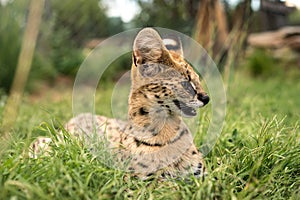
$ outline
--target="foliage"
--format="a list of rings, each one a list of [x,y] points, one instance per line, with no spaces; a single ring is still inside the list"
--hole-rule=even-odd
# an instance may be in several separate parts
[[[81,48],[77,47],[74,41],[70,40],[70,32],[66,29],[61,29],[63,30],[58,30],[54,33],[53,34],[50,39],[52,41],[50,53],[50,57],[52,61],[52,63],[56,70],[60,73],[68,75],[75,75],[78,69],[84,58],[82,52]]]
[[[8,92],[12,83],[20,51],[23,34],[25,28],[26,22],[26,14],[28,11],[29,0],[23,0],[21,1],[13,1],[9,2],[4,6],[0,6],[1,11],[0,16],[1,23],[0,24],[0,43],[1,47],[7,47],[0,49],[0,61],[1,59],[0,68],[0,87]],[[40,34],[38,42],[37,51],[34,52],[31,71],[29,77],[29,82],[26,89],[31,89],[36,79],[47,79],[52,78],[56,75],[56,71],[53,67],[49,58],[48,59],[49,50],[44,49],[44,44],[47,39],[44,34]],[[46,29],[44,33],[50,30]]]
[[[101,81],[109,83],[113,80],[113,81],[118,80],[123,73],[131,69],[131,63],[132,51],[121,56],[114,61],[109,65],[106,70],[101,77]]]
[[[109,27],[109,21],[105,14],[105,11],[98,0],[91,0],[87,1],[79,0],[68,0],[66,1],[52,0],[50,5],[47,6],[52,10],[48,14],[49,19],[45,22],[52,26],[51,35],[47,39],[51,41],[51,48],[50,55],[54,66],[58,72],[69,75],[75,75],[77,70],[84,59],[82,51],[84,44],[88,39],[96,37],[104,37],[108,35],[109,29],[103,27]]]
[[[0,121],[2,122],[3,117],[2,114],[4,110],[4,108],[6,101],[7,97],[4,91],[2,91],[4,90],[0,88]]]
[[[247,65],[252,75],[256,76],[269,77],[274,75],[275,74],[280,74],[283,70],[281,65],[276,64],[276,61],[272,55],[267,50],[261,49],[254,49],[254,50],[251,54],[247,60]]]
[[[69,0],[61,1],[57,0],[53,0],[51,5],[53,10],[52,14],[55,19],[54,27],[54,31],[67,29],[70,33],[68,40],[69,39],[75,42],[78,47],[83,45],[87,38],[100,37],[107,36],[108,34],[107,29],[103,28],[108,25],[108,20],[100,3],[99,0],[91,0],[87,1],[83,0]]]
[[[97,0],[91,0],[87,1],[81,0],[69,0],[61,2],[60,0],[52,0],[50,18],[47,23],[52,24],[52,33],[48,39],[51,41],[51,53],[50,53],[53,64],[59,73],[70,75],[75,75],[81,63],[83,62],[84,58],[83,50],[86,42],[90,39],[95,38],[103,38],[123,31],[123,26],[122,21],[118,18],[109,18],[106,16],[105,9],[102,5],[101,1]]]
[[[66,122],[71,116],[71,101],[50,102],[47,97],[37,105],[29,101],[23,104],[18,122],[15,127],[15,131],[11,132],[12,139],[5,142],[10,144],[10,148],[1,156],[0,174],[0,199],[18,198],[23,199],[130,199],[299,199],[300,178],[299,174],[300,156],[299,114],[298,109],[300,105],[298,94],[300,83],[297,79],[284,78],[273,76],[266,80],[252,78],[237,72],[236,78],[229,87],[226,122],[221,135],[217,143],[205,159],[209,173],[203,181],[199,179],[158,181],[154,176],[152,180],[139,180],[121,171],[111,169],[104,165],[77,142],[70,139],[66,133],[66,145],[54,143],[52,156],[38,159],[29,159],[26,153],[30,142],[38,135],[47,135],[52,137],[61,126],[61,122]],[[105,90],[97,90],[101,97],[96,101],[100,114],[105,114],[110,106],[110,99],[108,94],[112,92],[112,87]],[[209,122],[208,115],[211,109],[207,106],[201,109],[201,122],[199,127],[200,133],[206,132]],[[66,99],[70,99],[70,92]],[[50,120],[54,118],[58,120]]]
[[[105,13],[105,9],[102,5],[101,1],[97,0],[91,0],[87,1],[79,0],[68,0],[66,1],[52,0],[46,2],[43,19],[41,25],[37,48],[33,59],[32,68],[30,73],[29,84],[27,88],[31,89],[34,85],[34,81],[39,79],[46,80],[44,79],[53,80],[57,74],[75,75],[84,58],[83,49],[86,41],[95,37],[105,37],[111,34],[117,33],[123,30],[123,26],[121,20],[117,18],[109,19]],[[0,50],[0,87],[8,92],[12,82],[18,58],[24,29],[26,24],[26,15],[28,8],[29,0],[9,1],[6,5],[0,5],[0,46],[2,47]]]
[[[300,25],[300,10],[295,9],[297,10],[294,11],[288,16],[290,25]]]
[[[171,29],[179,31],[186,34],[191,35],[192,28],[195,24],[195,18],[196,18],[199,1],[195,0],[191,0],[187,1],[183,0],[161,0],[145,1],[139,0],[138,2],[141,9],[141,13],[135,17],[134,22],[137,27],[154,26],[162,27]]]
[[[21,41],[20,35],[21,31],[18,11],[21,11],[17,8],[14,13],[13,11],[12,5],[8,4],[6,8],[0,4],[0,61],[0,87],[7,91],[8,91],[12,82],[15,71],[15,68],[17,64],[19,52]],[[18,8],[19,5],[15,6]]]

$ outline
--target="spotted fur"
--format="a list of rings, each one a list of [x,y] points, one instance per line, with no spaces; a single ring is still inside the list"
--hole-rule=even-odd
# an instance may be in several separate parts
[[[82,114],[72,119],[65,125],[65,129],[70,132],[73,136],[78,137],[87,142],[87,146],[90,145],[91,137],[96,134],[97,138],[102,138],[108,141],[108,148],[117,155],[116,162],[127,162],[126,169],[134,174],[142,176],[147,176],[158,173],[162,176],[184,176],[193,175],[198,177],[203,175],[204,171],[204,165],[202,155],[197,149],[193,142],[193,138],[191,133],[186,124],[182,121],[182,116],[187,117],[192,117],[196,115],[196,109],[208,103],[209,98],[202,88],[197,74],[189,64],[184,60],[180,40],[174,37],[163,40],[155,30],[150,28],[145,28],[139,32],[134,41],[131,74],[131,89],[128,102],[129,106],[128,111],[128,122],[123,121],[90,114]],[[31,145],[32,151],[30,157],[36,157],[39,153],[39,143],[44,138],[39,138]],[[45,140],[49,144],[49,139]]]

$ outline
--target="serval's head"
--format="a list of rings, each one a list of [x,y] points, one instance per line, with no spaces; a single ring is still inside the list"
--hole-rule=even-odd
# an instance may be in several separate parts
[[[134,104],[136,102],[144,104],[145,112],[143,113],[151,112],[147,106],[152,107],[156,104],[156,110],[160,107],[164,109],[167,113],[172,115],[177,114],[181,114],[188,117],[196,115],[196,109],[205,105],[209,102],[209,98],[207,94],[203,89],[200,82],[198,74],[194,70],[184,58],[180,40],[175,37],[162,39],[158,33],[158,32],[151,28],[145,28],[138,33],[133,44],[133,60],[131,72],[131,77],[132,81],[130,102]]]

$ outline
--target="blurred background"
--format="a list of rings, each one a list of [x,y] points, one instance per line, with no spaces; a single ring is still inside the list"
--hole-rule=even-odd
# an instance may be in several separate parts
[[[28,81],[26,85],[26,91],[30,94],[38,93],[59,83],[72,86],[72,82],[80,65],[91,50],[107,37],[132,28],[155,26],[173,29],[191,36],[205,48],[223,73],[225,82],[229,80],[236,70],[241,69],[247,71],[251,76],[267,78],[276,74],[285,74],[290,71],[297,73],[300,69],[299,53],[300,49],[300,0],[63,0],[45,0],[41,24]],[[14,76],[25,27],[27,22],[30,2],[29,0],[0,0],[0,96],[8,95]],[[125,55],[113,63],[114,67],[108,69],[103,78],[107,82],[116,80],[124,70],[130,70],[131,62],[130,55]]]

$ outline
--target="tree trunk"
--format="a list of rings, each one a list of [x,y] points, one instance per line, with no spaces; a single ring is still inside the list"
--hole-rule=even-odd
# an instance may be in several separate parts
[[[212,56],[212,57],[216,57],[220,52],[222,50],[226,40],[228,36],[227,23],[226,16],[224,12],[223,6],[219,0],[202,0],[199,5],[196,21],[196,26],[194,36],[195,40],[199,42]]]

